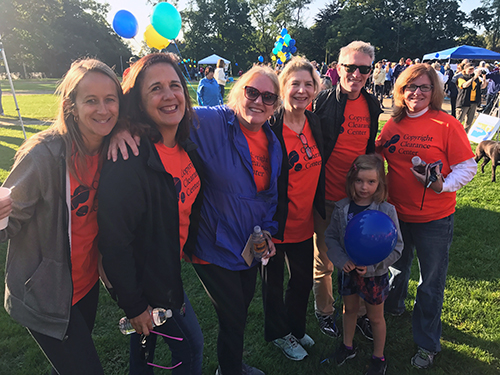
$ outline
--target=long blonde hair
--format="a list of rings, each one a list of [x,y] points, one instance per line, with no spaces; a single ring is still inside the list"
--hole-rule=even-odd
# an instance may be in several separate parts
[[[123,96],[121,86],[113,70],[104,63],[98,60],[89,58],[84,58],[74,62],[57,87],[56,93],[59,97],[59,107],[56,119],[52,125],[47,129],[32,136],[20,147],[15,156],[14,168],[19,162],[26,155],[37,145],[45,140],[59,135],[63,140],[65,145],[65,156],[67,167],[72,176],[76,178],[79,183],[84,184],[78,175],[77,171],[84,171],[86,168],[86,156],[90,155],[85,145],[84,139],[73,114],[79,83],[89,72],[95,72],[103,74],[112,79],[116,86],[117,92],[121,107]],[[102,151],[107,145],[109,141],[106,137],[100,149],[100,164],[102,165],[106,156]]]

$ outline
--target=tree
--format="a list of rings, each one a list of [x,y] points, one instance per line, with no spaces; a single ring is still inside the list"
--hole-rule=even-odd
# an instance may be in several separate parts
[[[129,49],[110,27],[105,18],[109,9],[109,5],[104,5],[92,0],[48,0],[36,2],[25,0],[0,0],[0,17],[2,21],[0,31],[4,36],[4,45],[9,57],[9,62],[13,69],[19,69],[24,63],[30,70],[45,72],[48,77],[59,77],[67,71],[74,60],[86,56],[96,57],[111,66],[120,64],[120,55],[127,57],[131,54]]]
[[[471,11],[470,18],[473,23],[477,26],[481,26],[485,28],[484,36],[486,44],[485,47],[494,51],[500,52],[500,0],[482,0],[482,6]]]

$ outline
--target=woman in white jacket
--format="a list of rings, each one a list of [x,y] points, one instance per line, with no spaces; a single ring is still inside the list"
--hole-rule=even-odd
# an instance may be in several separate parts
[[[223,59],[219,59],[217,63],[217,68],[216,68],[214,73],[214,77],[219,85],[220,91],[221,89],[221,95],[223,101],[224,99],[224,94],[226,81],[224,69],[225,65],[225,63]]]

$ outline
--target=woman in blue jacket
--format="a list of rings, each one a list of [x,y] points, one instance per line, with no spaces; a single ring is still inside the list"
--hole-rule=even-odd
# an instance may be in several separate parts
[[[208,66],[205,70],[205,77],[200,82],[197,91],[197,101],[200,106],[213,106],[222,105],[223,102],[219,85],[214,77],[214,70],[212,66]]]
[[[278,106],[280,89],[277,76],[270,68],[256,66],[243,75],[235,85],[229,95],[227,107],[194,108],[198,119],[191,131],[191,138],[198,146],[198,154],[202,160],[205,173],[203,196],[197,243],[191,258],[194,267],[213,303],[219,319],[219,333],[217,345],[219,365],[217,371],[218,375],[263,374],[265,373],[242,362],[244,334],[248,309],[254,294],[259,262],[251,259],[249,265],[241,255],[256,224],[273,234],[278,230],[278,224],[273,218],[277,208],[278,196],[278,183],[282,162],[282,151],[280,143],[268,124],[268,120]],[[118,144],[124,158],[128,157],[125,141],[130,145],[134,154],[138,156],[138,150],[129,134],[123,134],[115,141],[110,154],[115,161]],[[274,245],[269,241],[270,250],[267,259],[275,254]]]

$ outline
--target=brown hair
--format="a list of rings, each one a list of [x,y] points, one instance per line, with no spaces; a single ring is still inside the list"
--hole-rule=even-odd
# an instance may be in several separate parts
[[[134,64],[122,84],[124,95],[125,109],[130,133],[141,136],[145,135],[151,139],[155,143],[162,140],[162,136],[156,124],[142,111],[140,106],[142,99],[140,89],[146,71],[153,65],[162,63],[170,65],[175,71],[183,88],[185,103],[185,112],[177,130],[176,137],[176,142],[183,142],[189,137],[190,127],[195,116],[192,106],[188,90],[186,81],[178,65],[179,60],[175,54],[171,53],[153,53],[143,57]]]
[[[206,77],[209,73],[213,73],[214,72],[214,68],[211,66],[207,66],[205,69],[205,75]]]
[[[313,81],[314,87],[314,97],[319,92],[320,88],[320,81],[317,73],[315,69],[311,63],[306,58],[299,56],[294,56],[285,66],[279,76],[280,89],[283,91],[286,85],[289,80],[291,74],[298,71],[306,71],[310,74]]]
[[[15,156],[15,162],[13,167],[37,145],[45,140],[55,136],[61,136],[64,142],[65,148],[65,158],[67,167],[69,172],[80,184],[85,185],[78,174],[77,170],[81,172],[87,169],[86,156],[91,155],[85,145],[85,141],[73,113],[75,102],[77,96],[79,83],[91,72],[103,74],[108,77],[115,83],[120,106],[120,122],[123,105],[123,96],[122,89],[116,75],[111,68],[104,63],[96,59],[84,58],[73,62],[70,68],[60,82],[56,90],[59,97],[59,106],[57,115],[53,124],[47,129],[34,135],[30,138],[20,147]],[[109,144],[109,135],[104,140],[99,151],[100,156],[99,161],[99,166],[105,161],[107,145]]]
[[[383,158],[378,154],[364,154],[357,157],[351,166],[347,174],[346,183],[346,193],[349,198],[354,201],[358,198],[355,189],[355,182],[358,176],[360,170],[376,170],[379,184],[376,191],[373,196],[373,200],[377,203],[382,203],[387,199],[388,193]]]
[[[444,98],[443,82],[438,76],[435,69],[427,63],[422,64],[413,65],[405,69],[398,78],[395,83],[393,92],[394,98],[394,108],[392,116],[393,120],[397,123],[403,119],[406,115],[406,104],[404,100],[404,93],[406,86],[421,76],[425,74],[428,76],[433,86],[430,104],[431,109],[438,111],[441,109]]]
[[[220,59],[219,59],[216,66],[218,68],[223,68],[225,67],[225,63],[224,60]]]
[[[232,109],[236,113],[238,113],[241,105],[244,101],[244,87],[248,85],[253,79],[257,75],[262,75],[268,77],[271,81],[274,87],[275,94],[280,95],[280,86],[277,75],[270,67],[264,66],[255,65],[248,71],[241,76],[236,82],[228,95],[228,99],[227,106]],[[280,104],[279,97],[274,106],[275,110]]]

